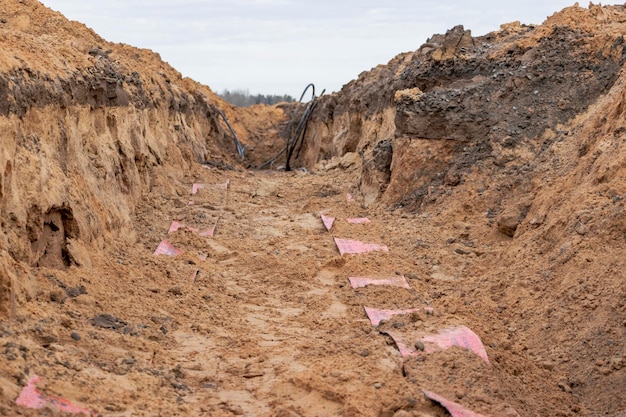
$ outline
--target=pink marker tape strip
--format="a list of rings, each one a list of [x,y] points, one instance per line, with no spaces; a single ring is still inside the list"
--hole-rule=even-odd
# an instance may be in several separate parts
[[[228,180],[224,183],[216,184],[208,184],[196,183],[192,184],[192,189],[191,194],[197,194],[197,192],[201,189],[212,187],[219,188],[219,189],[228,190],[230,182],[230,180]]]
[[[39,391],[35,384],[42,383],[41,378],[34,374],[29,380],[27,384],[23,389],[16,400],[17,405],[32,409],[41,409],[47,407],[71,414],[84,414],[92,416],[98,416],[97,412],[88,409],[74,404],[68,400],[59,396],[47,395]]]
[[[448,410],[452,417],[485,417],[484,415],[474,412],[463,407],[459,404],[449,400],[439,395],[427,390],[423,390],[424,395],[431,400],[436,402]]]
[[[197,232],[200,236],[207,237],[213,237],[215,232],[216,226],[217,225],[215,225],[211,227],[202,231]]]
[[[207,237],[207,236],[212,237],[215,231],[216,225],[201,231],[197,228],[189,226],[185,226],[184,224],[177,221],[173,220],[167,234],[175,232],[184,227],[195,233],[198,233],[200,236]]]
[[[197,194],[197,192],[201,189],[205,188],[206,186],[206,184],[203,184],[196,183],[192,184],[192,189],[191,193],[192,195]]]
[[[477,355],[487,363],[489,363],[489,359],[481,340],[472,330],[464,326],[445,329],[435,334],[426,334],[419,332],[411,334],[392,332],[387,332],[394,340],[402,356],[415,356],[423,353],[415,349],[414,345],[417,340],[423,342],[425,350],[422,352],[427,354],[457,346],[470,350]]]
[[[334,217],[325,216],[325,215],[320,212],[320,217],[327,231],[330,231],[334,223],[335,219]]]
[[[377,251],[382,251],[387,252],[390,250],[384,245],[375,244],[369,243],[364,243],[359,241],[347,239],[334,238],[336,244],[341,255],[348,254],[356,254],[372,252]]]
[[[183,251],[174,247],[171,243],[166,240],[162,240],[158,247],[157,248],[154,253],[155,256],[159,255],[163,255],[174,256],[181,254]]]
[[[370,220],[367,218],[350,218],[346,219],[347,222],[353,224],[361,224],[370,223]]]
[[[359,288],[364,287],[370,285],[387,286],[400,287],[410,289],[410,287],[405,277],[403,276],[397,276],[389,278],[381,279],[375,279],[363,277],[349,277],[349,280],[353,288]]]
[[[168,230],[168,234],[173,233],[177,231],[182,227],[185,225],[175,220],[173,220]]]
[[[431,312],[434,311],[431,307],[417,308],[399,310],[379,309],[364,307],[366,313],[370,321],[373,326],[378,326],[382,320],[388,320],[392,317],[398,315],[402,315],[409,314],[414,312],[423,311]]]

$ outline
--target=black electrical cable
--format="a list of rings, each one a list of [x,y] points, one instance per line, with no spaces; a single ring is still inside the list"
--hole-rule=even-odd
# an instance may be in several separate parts
[[[303,131],[300,137],[300,144],[296,153],[295,159],[299,158],[301,150],[302,150],[304,142],[304,138],[306,137],[306,133],[308,126],[308,121],[314,111],[317,104],[317,100],[313,100],[309,113],[306,116],[306,120],[304,126]],[[324,95],[325,91],[326,90],[323,90],[320,96],[320,97]]]
[[[305,110],[301,119],[296,128],[295,133],[290,138],[288,142],[286,151],[287,151],[285,168],[286,172],[291,170],[290,161],[294,151],[299,141],[300,141],[300,145],[296,157],[298,157],[302,148],[309,118],[310,118],[316,105],[317,96],[315,94],[315,87],[313,83],[307,85],[300,98],[301,103],[304,96],[309,89],[312,88],[312,97]],[[325,90],[322,93],[323,96]]]
[[[315,94],[315,87],[313,83],[309,83],[305,88],[299,100],[300,104],[301,103],[308,90],[312,88],[312,96],[311,100],[307,105],[299,122],[293,129],[295,120],[292,119],[289,124],[288,130],[290,135],[286,145],[273,157],[258,167],[258,169],[262,169],[274,163],[283,153],[287,153],[286,158],[285,171],[291,171],[290,160],[296,147],[298,147],[296,154],[296,159],[298,158],[302,149],[308,125],[308,121],[312,114],[317,104],[317,97]],[[320,97],[324,94],[325,90],[323,90]]]
[[[235,132],[224,113],[218,108],[214,107],[218,115],[222,117],[229,129],[231,133],[232,134],[236,145],[237,151],[239,155],[242,160],[244,159],[244,148],[243,146],[238,139],[238,138]]]

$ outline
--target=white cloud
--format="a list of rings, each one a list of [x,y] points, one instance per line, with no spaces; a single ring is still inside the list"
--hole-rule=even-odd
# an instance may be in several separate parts
[[[477,36],[499,28],[499,24],[517,20],[527,23],[540,23],[549,15],[571,4],[569,0],[506,2],[499,0],[463,1],[459,0],[425,1],[393,0],[385,2],[370,0],[319,0],[315,2],[299,0],[184,0],[175,2],[160,0],[43,0],[44,4],[86,24],[106,39],[152,49],[182,73],[210,86],[215,90],[247,88],[253,93],[267,93],[299,95],[300,87],[314,81],[320,89],[336,90],[363,71],[388,61],[399,53],[417,49],[432,34],[441,33],[458,24],[463,24]]]

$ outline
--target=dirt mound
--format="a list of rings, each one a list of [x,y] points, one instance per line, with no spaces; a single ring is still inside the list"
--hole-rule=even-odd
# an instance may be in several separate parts
[[[33,0],[8,0],[0,8],[0,127],[3,137],[0,160],[0,415],[76,413],[114,415],[442,416],[446,415],[525,416],[548,415],[619,416],[626,412],[626,314],[623,252],[626,248],[624,118],[626,9],[622,6],[569,7],[537,27],[506,23],[499,31],[477,38],[460,26],[433,37],[418,49],[362,74],[336,94],[320,98],[307,129],[303,150],[290,165],[308,168],[289,172],[246,170],[279,154],[304,105],[230,108],[204,86],[183,78],[153,52],[107,42],[80,23],[71,22]],[[239,158],[235,139],[244,146],[244,159]],[[236,138],[220,115],[231,121]]]
[[[328,119],[319,114],[318,123],[328,126],[340,125],[322,138],[337,148],[360,153],[362,170],[359,186],[365,204],[395,204],[430,220],[448,236],[445,241],[454,258],[472,257],[459,271],[459,260],[433,261],[450,276],[462,275],[471,282],[456,290],[466,308],[502,326],[502,335],[514,344],[505,348],[532,359],[539,366],[561,375],[558,385],[566,392],[579,396],[590,409],[580,413],[618,415],[625,407],[619,387],[623,386],[624,287],[617,273],[623,242],[621,167],[623,162],[624,38],[625,11],[623,6],[591,6],[587,9],[574,6],[552,16],[538,28],[514,24],[503,25],[501,31],[475,39],[460,26],[433,38],[413,54],[403,55],[352,82],[341,92],[353,101],[346,107],[344,98],[327,99],[327,108],[334,111]],[[434,239],[420,237],[415,248],[429,260]],[[359,137],[345,149],[343,138]]]
[[[72,247],[111,237],[134,235],[130,216],[143,191],[154,186],[160,167],[187,169],[191,163],[223,164],[232,166],[241,163],[237,155],[234,138],[221,116],[223,111],[233,123],[238,138],[247,149],[243,164],[255,163],[255,147],[264,145],[260,138],[277,141],[278,125],[284,117],[280,108],[259,108],[240,110],[243,116],[237,116],[207,88],[189,79],[184,79],[153,52],[106,42],[83,25],[66,19],[35,1],[8,1],[2,5],[0,29],[3,45],[0,60],[0,110],[4,140],[0,159],[2,191],[2,217],[6,248],[16,260],[33,265],[47,264],[41,257],[65,251],[66,255],[50,262],[80,264],[89,261],[72,252]],[[55,229],[68,222],[72,222],[70,234],[63,228],[46,232],[46,224]],[[253,122],[255,132],[250,134],[242,119]],[[47,221],[58,214],[66,220]]]

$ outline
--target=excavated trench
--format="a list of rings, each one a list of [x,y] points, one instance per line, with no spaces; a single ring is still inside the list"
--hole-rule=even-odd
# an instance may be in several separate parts
[[[0,250],[0,415],[83,414],[99,415],[456,416],[623,415],[626,411],[626,288],[621,277],[626,241],[624,119],[626,92],[623,6],[572,7],[552,16],[540,26],[510,24],[479,38],[459,26],[361,75],[338,92],[304,103],[242,109],[229,107],[204,86],[182,77],[150,51],[107,43],[90,30],[32,1],[10,1],[0,11],[3,52],[0,56]]]

